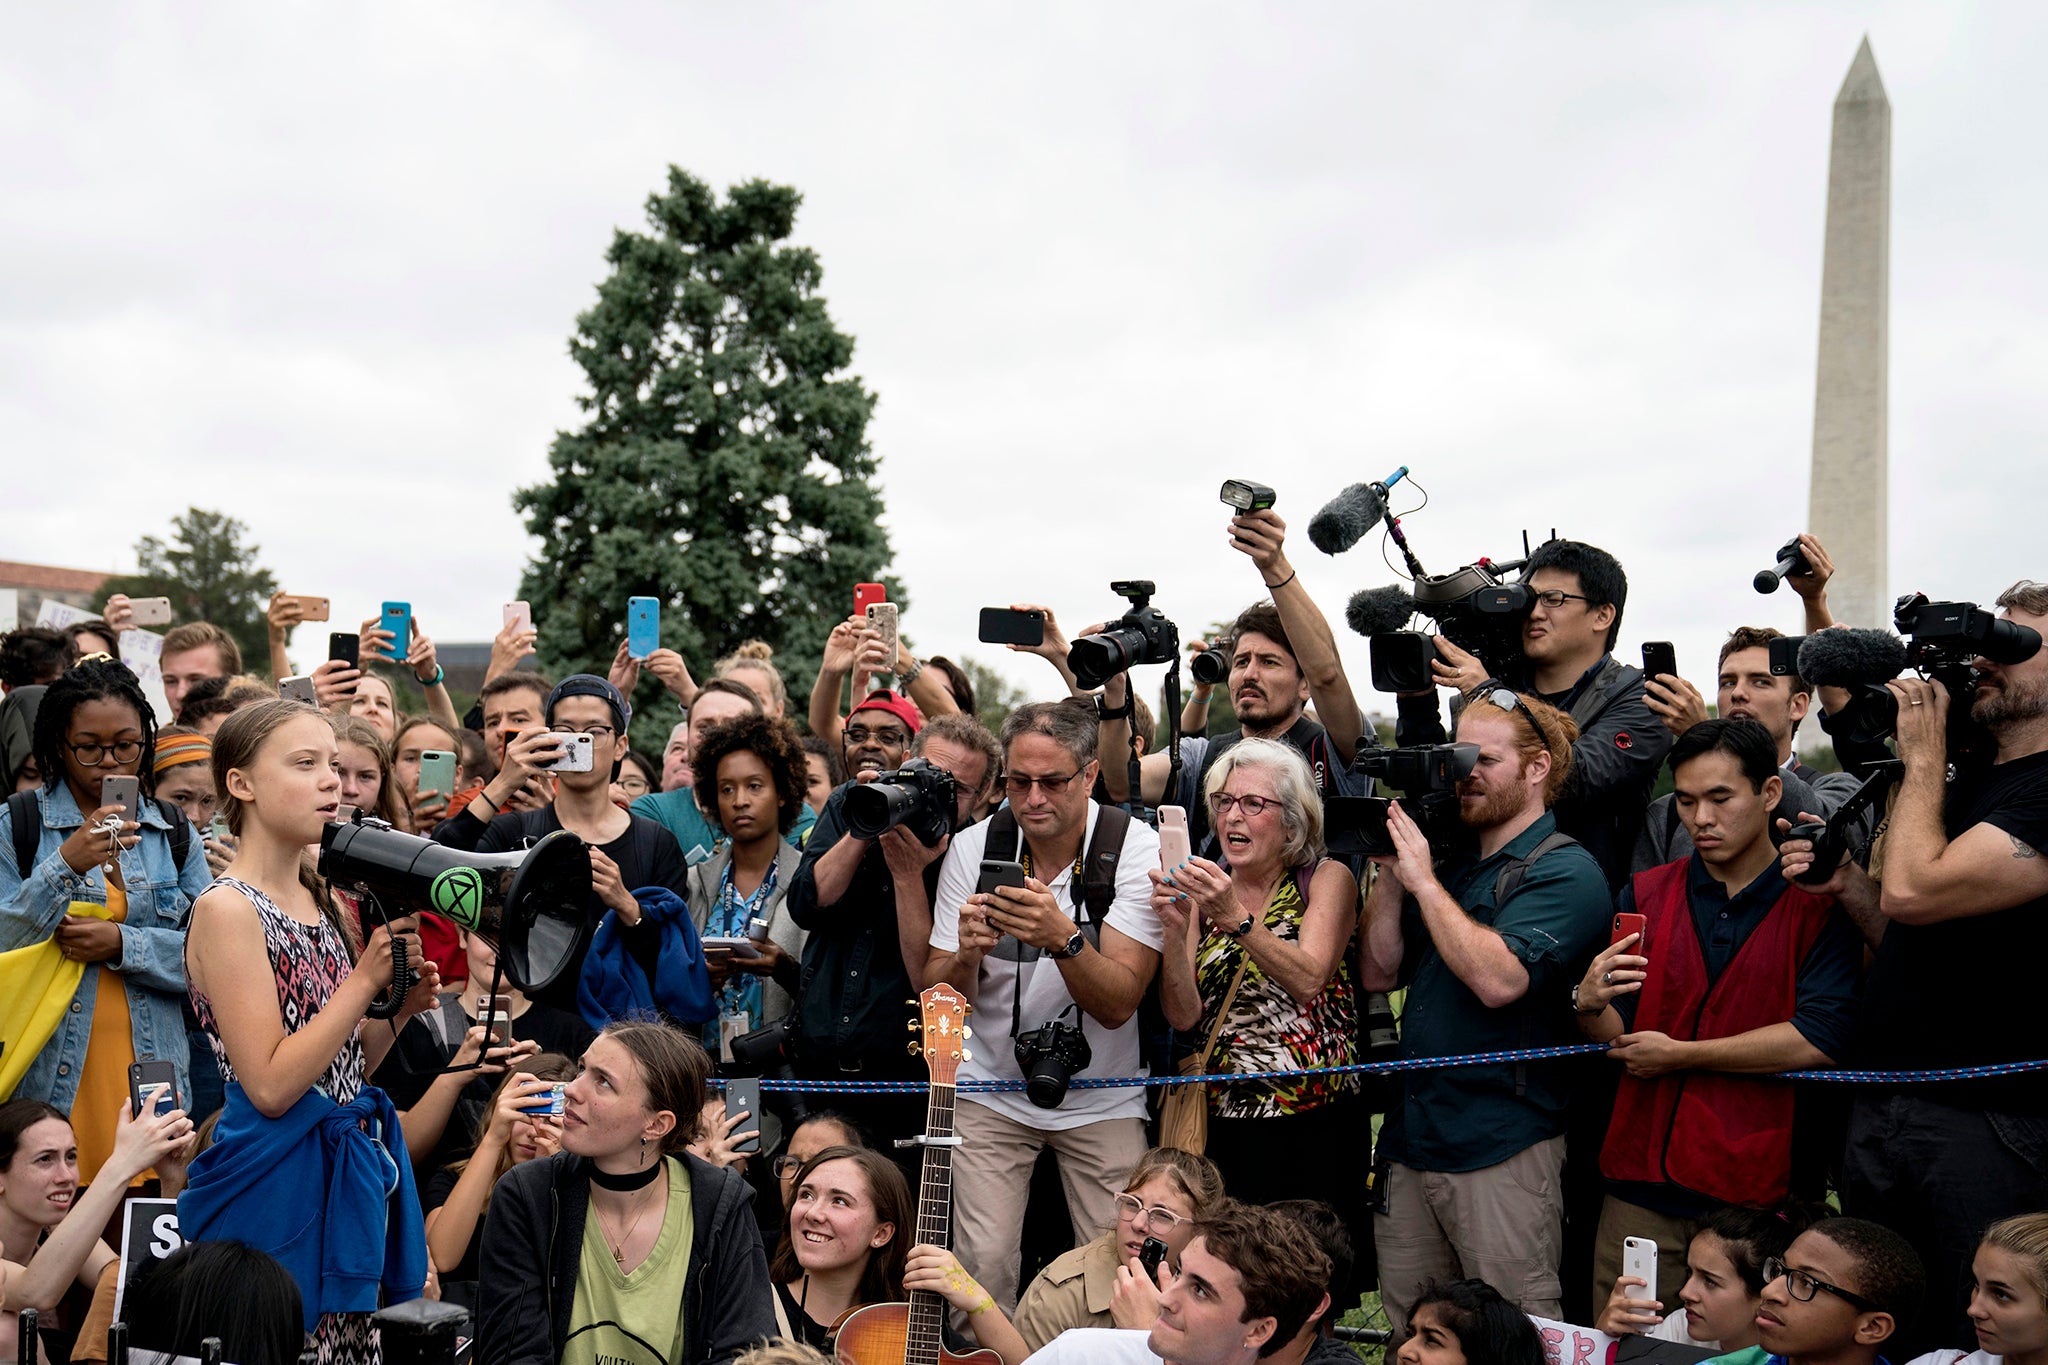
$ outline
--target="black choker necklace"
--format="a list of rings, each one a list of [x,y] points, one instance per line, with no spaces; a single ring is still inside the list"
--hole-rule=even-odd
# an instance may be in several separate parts
[[[589,1173],[592,1183],[603,1189],[616,1192],[628,1192],[642,1189],[655,1181],[664,1171],[664,1162],[658,1160],[642,1170],[621,1174],[607,1173],[593,1164]]]

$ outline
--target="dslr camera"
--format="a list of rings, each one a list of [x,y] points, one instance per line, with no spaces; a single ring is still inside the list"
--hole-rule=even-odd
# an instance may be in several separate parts
[[[1035,1106],[1046,1109],[1057,1109],[1067,1095],[1073,1076],[1089,1066],[1093,1053],[1079,1024],[1065,1022],[1067,1013],[1078,1013],[1078,1006],[1071,1005],[1057,1018],[1047,1021],[1026,1033],[1017,1034],[1014,1040],[1016,1060],[1025,1080],[1027,1097]]]
[[[952,831],[957,807],[957,784],[953,776],[922,758],[913,758],[897,770],[881,773],[868,782],[856,785],[847,793],[844,810],[849,833],[869,841],[898,826],[905,827],[927,847],[935,847]]]
[[[1178,627],[1149,603],[1157,588],[1151,580],[1112,581],[1111,591],[1131,602],[1130,610],[1096,634],[1079,637],[1072,645],[1067,661],[1081,687],[1088,690],[1100,688],[1113,677],[1135,666],[1177,663],[1180,651]]]
[[[1435,851],[1446,851],[1460,833],[1458,784],[1476,768],[1480,747],[1467,742],[1361,751],[1356,768],[1399,794],[1404,807],[1420,826]],[[1386,827],[1390,797],[1333,797],[1325,800],[1326,845],[1333,855],[1386,856],[1395,851]]]

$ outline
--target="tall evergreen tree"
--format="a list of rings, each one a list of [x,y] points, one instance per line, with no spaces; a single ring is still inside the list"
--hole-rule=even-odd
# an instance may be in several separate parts
[[[151,534],[140,537],[136,545],[138,574],[107,579],[93,598],[94,609],[103,609],[107,599],[118,592],[133,597],[164,596],[170,598],[175,622],[209,621],[235,636],[249,669],[261,671],[266,668],[268,641],[264,612],[278,585],[273,575],[258,562],[260,546],[244,543],[247,525],[223,513],[192,507],[172,519],[172,536],[168,543]]]
[[[533,608],[542,660],[554,672],[606,672],[623,635],[627,598],[651,595],[662,602],[661,638],[702,674],[712,659],[750,638],[769,642],[798,693],[859,581],[875,580],[890,555],[865,429],[875,398],[849,373],[855,342],[833,325],[818,291],[823,272],[815,251],[787,244],[802,197],[795,189],[755,180],[733,187],[722,202],[703,182],[671,166],[666,191],[648,199],[646,232],[616,231],[595,306],[581,315],[569,349],[589,380],[583,428],[558,434],[551,447],[552,480],[517,491],[513,502],[542,546],[525,573],[522,592]],[[655,683],[643,678],[640,702],[654,700]]]

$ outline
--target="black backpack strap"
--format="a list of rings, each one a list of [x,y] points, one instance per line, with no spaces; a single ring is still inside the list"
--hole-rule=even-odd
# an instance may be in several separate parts
[[[11,794],[7,799],[13,846],[18,872],[24,881],[32,874],[40,841],[41,816],[35,791],[32,789]]]
[[[1501,868],[1495,880],[1494,905],[1496,916],[1504,903],[1512,896],[1522,883],[1530,866],[1551,851],[1580,842],[1570,836],[1554,831],[1537,844],[1525,858],[1511,858]],[[1533,1017],[1527,1000],[1520,1002],[1521,1020],[1520,1048],[1526,1051],[1532,1044]],[[1516,1063],[1514,1071],[1515,1091],[1517,1097],[1527,1095],[1527,1062]]]
[[[168,833],[175,868],[181,875],[192,846],[193,824],[182,809],[159,798],[149,797],[169,826]]]
[[[990,816],[983,855],[985,859],[993,861],[1016,861],[1019,843],[1019,827],[1013,810],[1007,805],[1000,808]]]
[[[1127,811],[1113,806],[1102,806],[1099,811],[1095,827],[1084,856],[1082,877],[1079,885],[1074,888],[1076,909],[1084,909],[1098,928],[1104,921],[1115,898],[1117,869],[1132,819]]]

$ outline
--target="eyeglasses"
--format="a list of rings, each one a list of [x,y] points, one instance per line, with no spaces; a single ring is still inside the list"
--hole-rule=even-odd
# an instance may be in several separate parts
[[[800,1170],[804,1163],[804,1159],[791,1155],[783,1155],[775,1158],[771,1164],[772,1173],[778,1179],[786,1180],[792,1177]]]
[[[1061,794],[1079,774],[1079,769],[1063,776],[1048,776],[1036,777],[1014,774],[1005,774],[1001,782],[1007,794],[1014,798],[1028,796],[1035,784],[1049,796],[1055,797]]]
[[[83,743],[65,742],[65,747],[69,749],[81,764],[87,767],[102,767],[109,754],[116,765],[135,761],[142,753],[143,743],[138,740],[122,740],[110,746],[93,742]]]
[[[1534,600],[1553,610],[1561,608],[1568,601],[1587,602],[1590,606],[1590,600],[1587,596],[1554,589],[1532,593]]]
[[[1117,1196],[1116,1203],[1120,1218],[1153,1235],[1163,1237],[1188,1220],[1161,1206],[1146,1206],[1134,1195],[1125,1193]]]
[[[1219,792],[1209,795],[1208,800],[1213,813],[1220,815],[1235,807],[1241,808],[1247,817],[1255,817],[1270,808],[1278,807],[1280,803],[1277,799],[1251,795],[1238,796],[1229,793]]]
[[[907,731],[897,728],[870,730],[862,726],[845,727],[842,733],[846,742],[855,745],[861,745],[872,741],[887,747],[902,747],[908,744],[910,736]]]
[[[1550,734],[1544,725],[1516,693],[1497,681],[1487,680],[1472,691],[1471,701],[1487,701],[1503,711],[1518,712],[1528,721],[1538,738],[1547,749],[1553,749]]]
[[[1765,1286],[1782,1277],[1786,1280],[1788,1291],[1794,1299],[1804,1302],[1812,1302],[1817,1292],[1824,1291],[1842,1299],[1861,1311],[1872,1312],[1879,1311],[1878,1306],[1867,1298],[1822,1280],[1806,1271],[1788,1267],[1781,1259],[1771,1258],[1764,1262],[1762,1270]]]
[[[610,738],[617,733],[614,727],[606,724],[593,724],[584,726],[554,726],[554,733],[588,735],[594,737]]]

